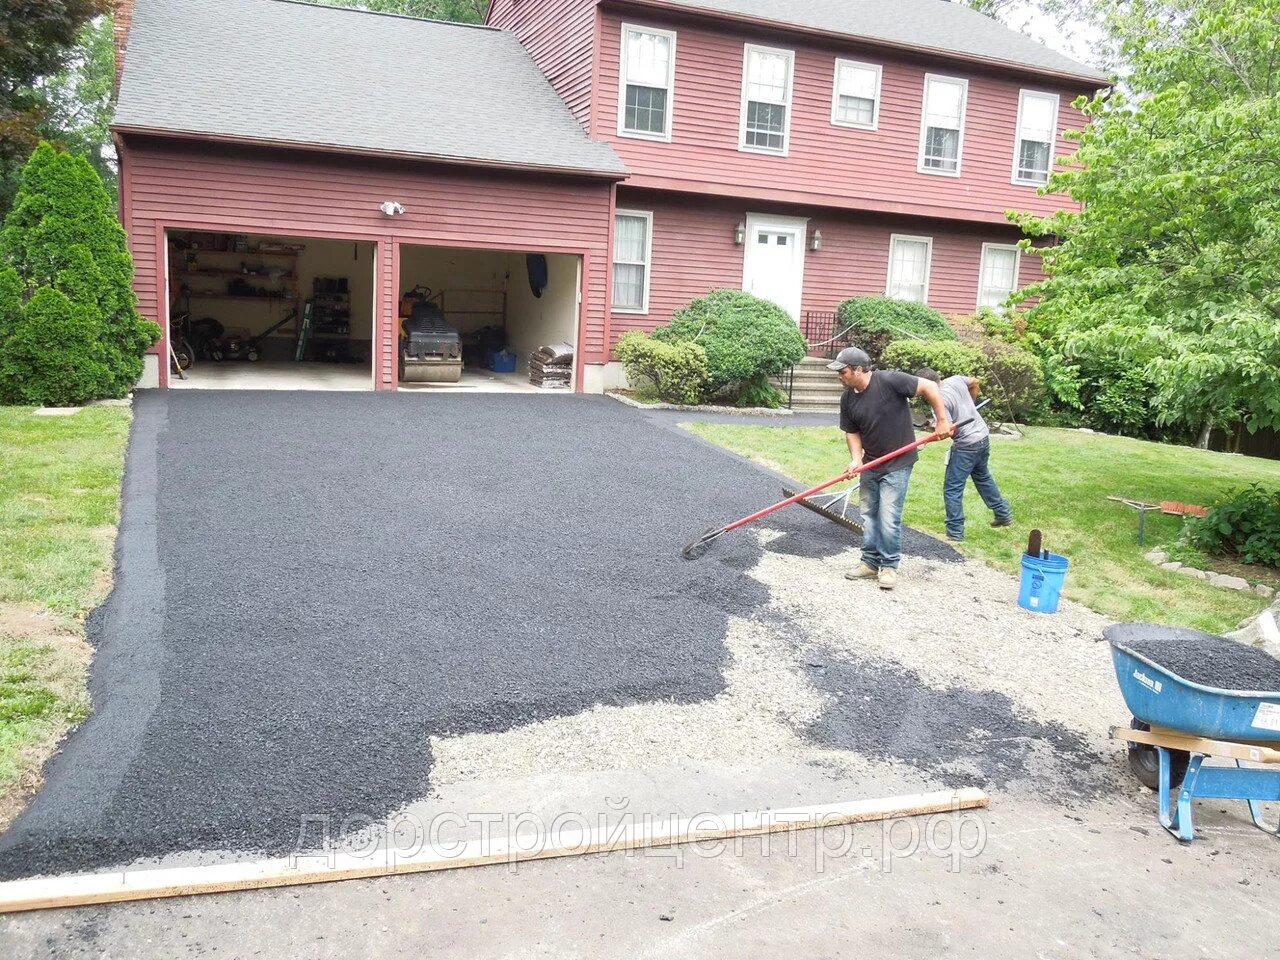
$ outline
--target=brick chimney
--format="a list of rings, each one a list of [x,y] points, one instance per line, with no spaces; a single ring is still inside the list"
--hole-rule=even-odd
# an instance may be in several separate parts
[[[115,60],[115,77],[113,91],[113,96],[118,96],[121,77],[127,45],[128,34],[133,14],[134,0],[114,0],[114,38]]]

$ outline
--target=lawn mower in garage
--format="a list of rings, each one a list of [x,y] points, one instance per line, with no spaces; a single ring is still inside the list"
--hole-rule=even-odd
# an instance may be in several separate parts
[[[402,334],[400,341],[399,379],[402,383],[456,383],[460,380],[463,366],[461,341],[458,331],[447,322],[438,295],[425,287],[416,287],[404,296],[402,309],[408,307],[408,316],[402,320]]]
[[[262,342],[273,333],[296,319],[297,311],[293,310],[276,323],[257,335],[248,337],[237,334],[230,334],[220,337],[209,345],[208,349],[210,358],[215,361],[257,361],[260,357],[259,348]]]

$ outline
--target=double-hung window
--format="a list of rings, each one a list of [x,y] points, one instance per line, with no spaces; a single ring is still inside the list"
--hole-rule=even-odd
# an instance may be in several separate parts
[[[877,128],[881,78],[881,66],[843,59],[836,59],[835,66],[832,118],[832,124],[873,130]]]
[[[977,308],[1000,308],[1017,287],[1020,250],[1017,246],[988,243],[984,243],[982,249]]]
[[[622,71],[619,94],[619,135],[652,139],[671,140],[671,132],[676,36],[673,32],[623,24],[622,32]]]
[[[928,74],[925,79],[918,167],[919,172],[956,176],[960,174],[968,80]]]
[[[740,147],[745,150],[783,154],[787,152],[792,89],[794,55],[792,51],[745,44],[744,52],[743,84]]]
[[[615,216],[612,268],[612,308],[622,312],[644,313],[648,311],[649,278],[652,238],[652,213],[647,211],[617,210]]]
[[[1020,92],[1014,160],[1013,183],[1018,184],[1041,185],[1047,182],[1051,170],[1059,104],[1059,95],[1026,90]]]
[[[897,299],[923,303],[927,303],[932,242],[932,238],[898,235],[892,235],[890,245],[888,279],[886,290],[887,296]]]

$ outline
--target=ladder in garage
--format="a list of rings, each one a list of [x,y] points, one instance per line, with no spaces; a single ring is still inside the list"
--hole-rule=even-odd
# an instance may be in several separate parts
[[[313,324],[312,301],[307,299],[304,306],[303,319],[299,332],[295,352],[295,362],[301,362],[305,357],[311,334]]]

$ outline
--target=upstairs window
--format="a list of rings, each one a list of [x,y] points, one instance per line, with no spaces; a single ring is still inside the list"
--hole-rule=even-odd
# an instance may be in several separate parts
[[[612,307],[621,312],[644,313],[648,311],[649,267],[651,256],[652,212],[619,210],[615,216],[612,281]]]
[[[675,33],[648,28],[624,25],[622,35],[622,71],[619,108],[619,135],[664,140],[671,140],[671,128],[676,38]]]
[[[842,59],[836,59],[835,66],[832,124],[873,130],[877,128],[881,78],[881,66]]]
[[[982,250],[977,307],[998,309],[1002,307],[1009,296],[1017,289],[1019,260],[1020,252],[1018,246],[987,243],[983,243]]]
[[[744,49],[744,71],[740,147],[746,150],[784,154],[787,152],[794,55],[792,51],[761,47],[747,44]]]
[[[1019,184],[1041,185],[1047,182],[1051,168],[1056,134],[1059,100],[1058,95],[1027,90],[1020,92],[1014,162],[1013,182]]]
[[[967,96],[967,80],[926,74],[923,103],[919,165],[919,172],[956,176],[960,175],[963,129]]]
[[[892,235],[890,245],[889,265],[886,295],[892,298],[927,304],[932,238]]]

